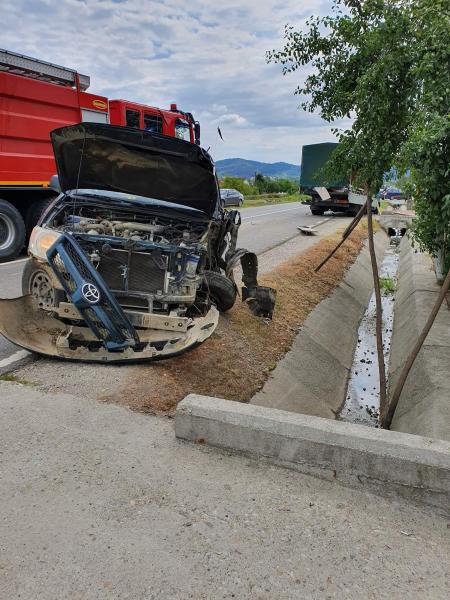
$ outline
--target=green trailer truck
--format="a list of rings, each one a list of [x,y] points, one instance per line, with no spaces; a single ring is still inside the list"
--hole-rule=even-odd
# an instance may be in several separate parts
[[[303,145],[302,152],[300,183],[301,192],[311,196],[310,208],[313,215],[323,215],[325,211],[342,212],[352,216],[356,214],[366,199],[363,194],[351,189],[349,179],[331,182],[325,179],[323,169],[334,151],[338,144],[326,142],[317,144]],[[377,201],[375,199],[372,210],[377,211]]]

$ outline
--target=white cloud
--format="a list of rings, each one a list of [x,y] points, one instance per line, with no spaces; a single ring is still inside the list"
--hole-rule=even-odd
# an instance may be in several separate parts
[[[229,113],[222,115],[216,119],[216,123],[221,124],[228,124],[232,125],[241,126],[247,124],[247,119],[238,114],[234,113]]]
[[[314,116],[298,110],[299,98],[292,93],[302,74],[297,72],[283,78],[280,65],[266,64],[265,51],[281,46],[285,23],[301,27],[309,15],[326,12],[331,0],[259,0],[228,0],[220,5],[214,0],[164,0],[17,0],[0,2],[0,21],[2,25],[2,47],[71,67],[91,76],[91,91],[104,94],[111,98],[124,98],[163,107],[174,101],[184,110],[191,111],[201,122],[203,131],[202,140],[216,159],[232,156],[275,161],[285,160],[298,162],[302,143],[333,140],[329,127]],[[221,127],[225,142],[217,136],[217,124]]]

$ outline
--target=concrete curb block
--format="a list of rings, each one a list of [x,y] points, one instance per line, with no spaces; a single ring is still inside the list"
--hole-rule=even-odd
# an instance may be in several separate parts
[[[450,443],[407,434],[370,428],[354,424],[214,398],[190,394],[178,405],[175,416],[175,437],[193,442],[202,443],[258,458],[264,457],[272,463],[355,487],[365,486],[372,492],[394,494],[450,512]]]
[[[450,441],[450,314],[444,303],[410,372],[401,396],[392,422],[391,429],[419,435],[429,436]],[[394,388],[404,362],[415,343],[431,311],[440,289],[432,265],[432,260],[426,255],[414,252],[408,239],[404,238],[401,244],[398,283],[394,311],[394,320],[389,370],[390,392]]]
[[[322,300],[308,316],[300,332],[296,337],[291,348],[279,362],[262,389],[250,400],[252,404],[334,419],[345,400],[348,378],[358,337],[358,327],[366,309],[373,287],[373,283],[369,250],[366,243],[353,265],[346,272],[343,279],[335,288],[329,297]],[[384,254],[389,240],[383,231],[375,235],[375,248],[378,261]],[[316,376],[318,369],[322,370],[321,377]],[[322,369],[322,365],[328,365],[326,369]]]

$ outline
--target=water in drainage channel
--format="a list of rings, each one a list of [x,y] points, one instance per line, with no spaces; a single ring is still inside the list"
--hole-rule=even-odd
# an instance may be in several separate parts
[[[339,415],[341,420],[377,427],[379,426],[379,381],[377,353],[375,332],[376,328],[376,310],[375,295],[373,292],[358,331],[358,340],[350,373],[345,403]],[[388,366],[391,342],[394,308],[395,291],[399,257],[398,245],[403,232],[396,231],[387,249],[379,270],[381,287],[383,316],[383,343],[385,363]]]

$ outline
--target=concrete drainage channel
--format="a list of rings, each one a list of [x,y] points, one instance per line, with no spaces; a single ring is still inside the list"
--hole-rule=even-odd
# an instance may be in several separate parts
[[[369,303],[358,330],[358,340],[350,373],[345,402],[339,414],[341,420],[377,427],[379,426],[379,379],[376,340],[375,336],[376,306],[374,293],[372,293]],[[381,299],[383,310],[383,339],[385,364],[389,364],[390,350],[394,316],[394,294],[399,258],[399,234],[395,232],[387,249],[382,263],[379,269],[381,282],[385,284],[381,288]]]
[[[278,365],[262,390],[252,400],[250,405],[220,399],[190,395],[178,405],[175,421],[175,431],[178,438],[237,452],[351,486],[364,486],[377,493],[393,494],[435,507],[450,515],[450,405],[448,394],[450,387],[450,314],[444,306],[430,334],[430,346],[426,346],[402,395],[392,426],[400,431],[375,430],[377,406],[370,394],[378,383],[362,385],[362,380],[347,394],[348,375],[355,370],[354,361],[376,370],[376,354],[363,344],[358,326],[365,314],[372,291],[369,255],[366,247],[331,296],[323,301],[308,317],[291,350]],[[391,386],[395,384],[400,364],[412,346],[412,341],[425,320],[438,289],[428,258],[413,253],[407,239],[401,242],[399,275],[395,304],[387,293],[384,303],[396,312],[392,328],[392,316],[385,321],[385,330],[393,330],[391,359],[389,369]],[[388,238],[383,232],[375,235],[379,265],[384,254],[385,260],[381,275],[393,278],[399,256],[393,248],[387,250]],[[371,322],[366,313],[361,325]],[[353,422],[344,422],[349,407],[347,414]],[[385,350],[389,355],[389,342]]]

